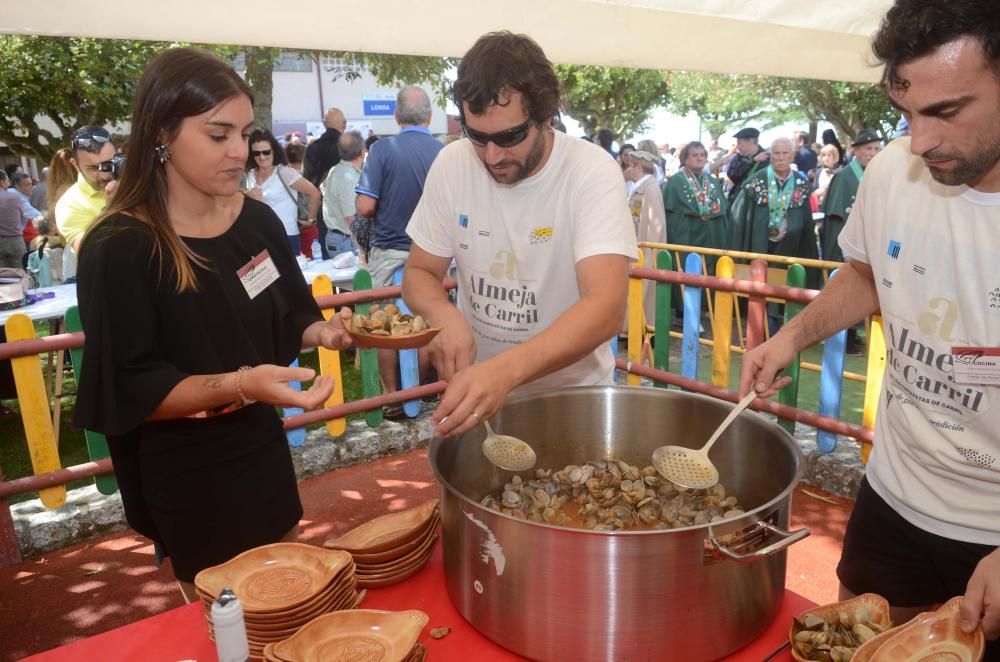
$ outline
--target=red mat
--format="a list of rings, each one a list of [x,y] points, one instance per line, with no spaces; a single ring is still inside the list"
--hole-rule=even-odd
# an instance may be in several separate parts
[[[140,621],[27,658],[31,662],[98,660],[105,662],[176,662],[180,660],[216,661],[214,643],[209,639],[201,603],[177,608]],[[505,662],[525,659],[500,647],[480,634],[467,623],[452,604],[446,590],[441,545],[437,543],[427,566],[412,577],[394,586],[369,590],[362,608],[393,610],[418,609],[430,615],[430,621],[419,639],[428,649],[428,660],[435,662]],[[769,628],[754,642],[725,660],[733,662],[787,661],[792,659],[786,648],[770,659],[787,641],[787,633],[793,616],[815,604],[787,589],[781,610]],[[453,631],[446,637],[437,641],[429,637],[429,628],[450,626]]]

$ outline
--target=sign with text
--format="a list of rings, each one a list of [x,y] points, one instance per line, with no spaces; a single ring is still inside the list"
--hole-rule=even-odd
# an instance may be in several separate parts
[[[396,99],[378,99],[380,100],[365,99],[363,102],[363,114],[366,116],[393,116],[396,108]]]

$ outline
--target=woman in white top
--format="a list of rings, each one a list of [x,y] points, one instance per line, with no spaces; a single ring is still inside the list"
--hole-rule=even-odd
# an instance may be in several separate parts
[[[815,193],[818,203],[821,203],[826,194],[834,174],[840,170],[839,162],[841,157],[839,150],[834,144],[826,144],[820,151],[819,156],[820,166],[817,170],[816,185],[816,189]]]
[[[258,128],[250,134],[250,152],[248,156],[246,186],[248,195],[269,205],[282,221],[293,255],[298,256],[301,250],[297,198],[298,193],[306,195],[309,199],[307,224],[314,224],[321,201],[321,195],[318,189],[297,171],[289,166],[283,149],[270,131]]]

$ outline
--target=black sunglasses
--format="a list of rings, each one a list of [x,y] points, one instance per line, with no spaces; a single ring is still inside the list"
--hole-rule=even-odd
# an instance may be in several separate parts
[[[499,132],[490,134],[476,131],[463,124],[463,131],[466,137],[475,145],[480,147],[484,147],[490,142],[501,148],[509,148],[518,145],[526,139],[534,120],[529,119],[521,125]]]
[[[94,130],[81,132],[73,136],[71,146],[73,150],[82,149],[95,152],[100,151],[103,145],[111,140],[110,133],[103,129],[98,129]]]
[[[258,151],[253,149],[251,152],[254,157],[263,156],[271,156],[272,152],[271,148],[266,150],[262,150]]]

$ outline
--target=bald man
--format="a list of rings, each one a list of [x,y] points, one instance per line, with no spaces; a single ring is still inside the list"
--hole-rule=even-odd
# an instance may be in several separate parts
[[[319,188],[325,180],[329,170],[341,160],[338,145],[339,138],[346,129],[346,119],[344,114],[339,108],[331,107],[325,114],[324,119],[325,133],[308,145],[305,154],[303,166],[303,176],[315,186]],[[329,259],[326,237],[328,230],[323,218],[321,206],[317,219],[317,226],[319,230],[319,241],[323,259]]]

